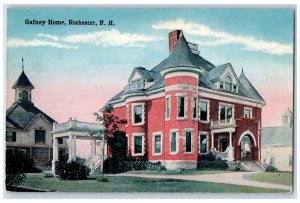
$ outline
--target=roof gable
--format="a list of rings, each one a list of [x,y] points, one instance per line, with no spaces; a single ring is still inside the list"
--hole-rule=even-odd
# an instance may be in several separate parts
[[[226,63],[226,64],[221,65],[214,68],[210,71],[209,72],[209,78],[212,82],[217,81],[224,81],[227,76],[230,76],[233,81],[234,85],[235,84],[239,83],[238,77],[237,77],[235,72],[231,64],[230,63]]]
[[[6,120],[13,125],[18,128],[24,129],[28,124],[30,122],[34,119],[35,119],[36,115],[40,114],[44,116],[48,121],[50,123],[56,122],[53,119],[36,107],[35,107],[33,103],[29,102],[15,102],[6,112]]]
[[[130,76],[128,80],[129,82],[133,80],[137,80],[142,78],[142,77],[138,71],[137,72],[137,68],[134,68],[134,69]]]

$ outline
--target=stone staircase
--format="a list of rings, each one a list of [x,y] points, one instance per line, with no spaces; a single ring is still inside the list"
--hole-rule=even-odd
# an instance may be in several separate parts
[[[102,160],[102,156],[92,156],[90,157],[89,157],[85,163],[91,170],[91,173],[100,173],[101,171]]]
[[[240,161],[241,170],[245,171],[258,172],[263,172],[264,170],[264,169],[260,164],[258,161],[246,161],[242,160],[244,161]]]

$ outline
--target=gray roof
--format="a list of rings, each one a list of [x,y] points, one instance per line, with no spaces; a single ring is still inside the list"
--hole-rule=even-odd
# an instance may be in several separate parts
[[[14,89],[18,88],[19,87],[27,87],[33,89],[34,87],[29,80],[24,71],[24,69],[12,87]]]
[[[239,78],[241,88],[242,86],[241,92],[244,96],[256,99],[263,101],[264,101],[264,100],[258,92],[247,78],[244,73],[243,71],[243,69]]]
[[[293,128],[281,126],[277,126],[279,127],[266,127],[262,129],[261,145],[264,146],[272,145],[272,146],[291,145],[292,145],[293,137]]]
[[[209,79],[212,81],[218,79],[223,72],[224,72],[227,67],[228,67],[229,63],[227,63],[222,65],[221,65],[214,68],[210,71],[209,72]]]
[[[154,77],[154,74],[156,74],[152,71],[147,70],[143,67],[137,67],[136,69],[143,79],[144,79],[148,81],[153,81]]]
[[[52,124],[55,120],[53,119],[36,107],[35,107],[33,103],[29,101],[19,101],[14,103],[13,104],[6,112],[6,121],[12,125],[16,128],[20,129],[24,129],[27,125],[30,122],[36,118],[37,116],[42,115]]]
[[[161,71],[169,68],[178,67],[189,67],[197,69],[201,69],[203,73],[199,81],[199,86],[202,87],[212,89],[216,89],[212,82],[214,79],[219,77],[230,63],[225,64],[217,67],[199,55],[193,54],[183,34],[181,34],[177,43],[172,53],[165,59],[155,67],[149,71],[144,68],[140,67],[136,68],[139,72],[143,78],[151,78],[151,81],[153,81],[153,85],[148,88],[149,89],[139,90],[146,93],[150,91],[165,87],[165,82],[164,77],[160,73]],[[239,88],[238,95],[259,100],[264,101],[257,91],[250,82],[245,76],[243,71],[239,79]],[[127,85],[123,90],[113,97],[110,101],[120,99],[122,95],[134,92],[129,90]],[[231,94],[236,94],[235,92]]]

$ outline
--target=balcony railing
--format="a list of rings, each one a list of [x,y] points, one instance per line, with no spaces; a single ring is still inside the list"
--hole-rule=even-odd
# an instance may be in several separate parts
[[[236,125],[236,120],[231,118],[231,119],[222,120],[212,121],[211,122],[211,128],[222,128],[234,126]]]

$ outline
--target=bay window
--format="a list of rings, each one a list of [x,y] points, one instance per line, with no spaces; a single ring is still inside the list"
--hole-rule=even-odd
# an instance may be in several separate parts
[[[191,130],[189,129],[185,129],[187,130],[184,130],[184,152],[187,153],[193,153],[194,149],[193,142],[194,144],[193,136],[194,138],[193,134],[195,133]]]
[[[143,125],[144,123],[144,103],[137,103],[132,105],[132,125]]]
[[[177,96],[177,119],[181,120],[182,119],[186,119],[187,117],[188,101],[188,99],[187,94],[183,93],[178,93]]]
[[[171,131],[170,136],[170,154],[174,154],[178,153],[178,131]]]
[[[192,97],[192,117],[193,119],[197,119],[197,110],[198,108],[197,107],[197,102],[198,104],[197,100],[198,101],[197,97]]]
[[[153,148],[152,148],[154,156],[155,155],[160,155],[162,152],[162,133],[160,132],[156,133],[153,133]]]
[[[133,156],[140,156],[144,155],[144,133],[134,133],[133,136],[133,148],[132,153],[133,151]]]
[[[171,113],[171,98],[169,95],[167,98],[166,96],[165,103],[165,118],[166,120],[170,119]]]

